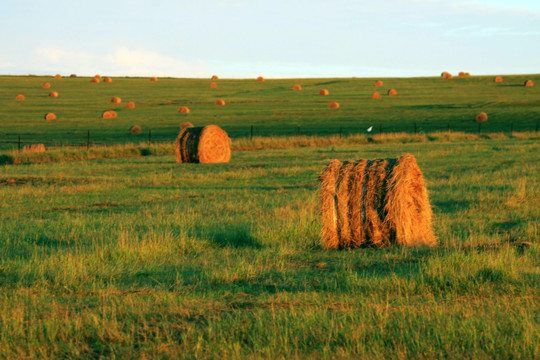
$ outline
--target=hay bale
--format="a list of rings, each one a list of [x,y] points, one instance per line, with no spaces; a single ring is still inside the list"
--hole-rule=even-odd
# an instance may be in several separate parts
[[[321,184],[320,192],[323,227],[322,232],[323,246],[328,249],[349,248],[368,246],[383,247],[396,244],[406,246],[425,245],[434,246],[436,242],[431,223],[432,213],[423,177],[413,155],[407,154],[397,159],[360,160],[353,162],[343,162],[333,159],[319,177]]]
[[[72,78],[76,78],[78,76],[75,74],[70,74],[71,79]]]
[[[23,148],[23,153],[34,152],[45,152],[45,148],[44,144],[33,144],[29,145],[25,145]]]
[[[209,88],[217,88],[217,83],[213,82],[211,82],[209,86],[211,87]]]
[[[211,80],[217,80],[220,78],[216,75],[213,75],[211,78]]]
[[[264,82],[264,78],[261,76],[257,77],[257,82]]]
[[[148,79],[152,82],[157,82],[158,80],[158,78],[156,77],[151,77]]]
[[[470,76],[470,73],[466,72],[459,72],[458,75],[458,77],[465,77]]]
[[[194,125],[190,122],[185,122],[180,125],[180,130],[182,130],[189,127],[193,127]]]
[[[453,79],[453,75],[449,73],[445,73],[445,75],[443,76],[446,80]]]
[[[103,77],[103,82],[110,83],[112,82],[112,78],[110,77],[105,77],[104,79]]]
[[[96,77],[93,77],[91,80],[92,83],[98,83],[100,82],[100,78]]]
[[[141,130],[140,126],[136,125],[134,125],[130,127],[129,132],[129,133],[134,135],[137,134],[141,134]]]
[[[127,103],[126,104],[126,109],[131,109],[135,108],[135,103],[133,102],[129,102]]]
[[[381,80],[377,80],[374,85],[377,87],[379,87],[383,86],[383,82]]]
[[[98,79],[101,80],[101,76],[98,74],[97,74],[93,77]]]
[[[51,87],[50,83],[47,82],[42,84],[42,88],[47,89],[49,89]]]
[[[397,91],[394,89],[390,89],[387,94],[389,95],[387,96],[393,96],[397,95]]]
[[[44,119],[47,120],[55,120],[57,118],[55,114],[51,112],[44,114]]]
[[[294,90],[292,91],[301,91],[302,89],[301,85],[299,84],[295,84],[292,89]]]
[[[215,105],[221,106],[225,106],[225,101],[222,99],[218,99],[215,101]]]
[[[497,76],[494,78],[494,82],[498,83],[502,83],[503,81],[503,80],[502,76]]]
[[[189,108],[185,106],[182,106],[178,108],[178,112],[181,113],[189,114],[190,113],[190,109]]]
[[[16,96],[15,100],[18,101],[23,101],[25,100],[25,96],[21,94],[20,94]]]
[[[114,96],[116,97],[112,97],[110,101],[112,102],[110,103],[116,104],[120,104],[121,102],[121,98],[119,97]]]
[[[57,74],[53,77],[56,79],[60,79],[63,77],[59,74]]]
[[[230,140],[226,132],[216,125],[210,125],[203,127],[185,126],[180,132],[175,143],[175,151],[177,163],[225,163],[230,161],[231,154],[230,149]]]
[[[329,91],[326,89],[322,89],[319,91],[319,95],[324,96],[325,96],[329,95]]]
[[[449,73],[445,71],[444,70],[441,74],[441,77],[446,78],[446,77]]]
[[[488,120],[488,116],[485,112],[481,112],[477,114],[475,118],[476,122],[486,122]]]
[[[112,110],[107,110],[109,111],[104,111],[102,114],[102,118],[104,119],[108,119],[117,118],[117,114],[116,112]]]
[[[328,107],[331,108],[338,108],[340,107],[339,103],[332,101],[330,103],[329,101]]]
[[[534,85],[533,81],[531,80],[527,80],[524,82],[524,86],[527,87],[533,87]]]
[[[47,95],[50,97],[58,97],[58,92],[54,91],[51,92]]]
[[[375,91],[375,92],[372,93],[371,98],[374,99],[381,99],[381,97],[380,93]]]

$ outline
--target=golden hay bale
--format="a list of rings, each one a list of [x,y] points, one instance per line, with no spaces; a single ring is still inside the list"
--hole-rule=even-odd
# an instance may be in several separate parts
[[[114,96],[116,97],[112,97],[110,101],[112,102],[110,103],[116,104],[120,104],[121,102],[121,98],[119,97]]]
[[[453,79],[453,78],[452,74],[448,73],[446,73],[443,77],[447,80],[452,79]]]
[[[257,77],[257,82],[264,82],[264,78],[261,76]]]
[[[98,83],[100,82],[100,78],[94,77],[91,79],[92,84],[93,83]]]
[[[533,81],[531,80],[527,80],[524,82],[524,86],[527,87],[533,87],[534,85]]]
[[[127,103],[126,104],[126,109],[131,109],[135,108],[135,103],[133,102],[129,102]]]
[[[45,148],[44,144],[34,144],[30,145],[25,145],[23,148],[23,153],[34,152],[45,152]]]
[[[98,74],[97,74],[93,77],[99,79],[101,80],[101,76]]]
[[[42,88],[47,89],[49,89],[51,87],[50,83],[47,82],[42,84]]]
[[[331,108],[338,108],[340,107],[339,103],[332,101],[330,103],[329,101],[328,107]]]
[[[374,85],[377,87],[379,87],[383,86],[383,82],[381,80],[377,80]]]
[[[445,71],[444,70],[441,74],[441,77],[445,78],[449,73]]]
[[[50,112],[51,113],[46,113],[44,117],[45,120],[55,120],[57,118],[55,114]]]
[[[71,78],[75,78],[78,76],[75,74],[71,74],[70,76]]]
[[[329,95],[329,91],[326,89],[322,89],[319,91],[319,95],[325,96]]]
[[[488,116],[485,112],[481,112],[477,114],[475,118],[476,122],[486,122],[488,120]]]
[[[373,92],[372,96],[370,97],[373,99],[381,99],[381,96],[379,92]]]
[[[158,78],[156,77],[150,77],[150,79],[149,80],[153,82],[157,82],[158,80]]]
[[[292,89],[294,90],[292,91],[301,91],[302,89],[301,85],[299,84],[295,84]]]
[[[51,92],[47,95],[50,97],[58,97],[58,92],[54,91]]]
[[[177,163],[225,163],[230,161],[231,154],[230,147],[230,140],[226,132],[216,125],[210,125],[203,127],[195,127],[189,126],[182,128],[176,140],[175,147],[175,151]]]
[[[221,106],[225,106],[226,103],[225,102],[223,99],[218,99],[215,101],[215,105]]]
[[[497,76],[494,78],[494,82],[498,83],[502,83],[503,81],[503,80],[502,76]]]
[[[322,240],[324,248],[331,249],[370,246],[382,247],[396,244],[405,246],[426,245],[434,246],[436,242],[431,223],[432,213],[423,176],[413,155],[407,154],[397,159],[378,159],[370,161],[365,159],[351,162],[331,161],[319,177],[321,184],[320,193],[322,217]]]
[[[15,100],[18,101],[23,101],[25,100],[25,96],[21,94],[20,94],[16,96]]]
[[[53,77],[56,79],[60,79],[63,77],[59,74],[57,74]]]
[[[115,111],[111,110],[107,111],[104,111],[102,115],[103,120],[104,119],[108,119],[117,118],[117,113]]]
[[[466,72],[459,72],[458,76],[461,77],[465,77],[470,76],[470,73]]]
[[[103,80],[103,82],[110,83],[112,82],[112,78],[110,77],[104,77]]]
[[[131,134],[141,134],[141,130],[140,126],[136,125],[134,125],[130,127],[129,132]]]
[[[189,108],[185,106],[182,106],[178,108],[178,112],[181,113],[189,114],[190,113],[190,109]]]
[[[193,127],[194,125],[190,122],[185,122],[180,125],[180,130],[182,130],[189,127]]]
[[[217,83],[213,82],[211,82],[209,86],[211,87],[209,88],[217,88]]]
[[[397,91],[394,89],[390,89],[387,94],[389,95],[387,96],[393,96],[397,95]]]
[[[217,80],[220,78],[216,75],[213,75],[211,78],[211,80]]]

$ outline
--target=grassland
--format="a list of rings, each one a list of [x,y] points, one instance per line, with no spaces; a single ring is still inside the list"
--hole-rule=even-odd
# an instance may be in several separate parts
[[[355,93],[364,86],[368,96],[373,89],[371,79],[339,79],[356,110],[348,109],[345,99],[336,113],[325,107],[328,101],[305,91],[318,89],[325,80],[269,80],[263,84],[221,79],[217,91],[231,90],[229,101],[261,98],[263,102],[239,102],[217,109],[210,104],[194,104],[188,120],[205,125],[210,119],[233,132],[233,154],[231,163],[209,165],[175,164],[170,143],[152,145],[150,156],[140,156],[140,146],[132,145],[85,149],[60,148],[46,154],[17,155],[23,164],[0,166],[0,358],[211,358],[363,358],[533,359],[540,357],[540,256],[538,231],[540,214],[540,146],[537,133],[502,135],[504,120],[490,137],[471,134],[366,135],[306,137],[248,138],[235,131],[250,123],[278,131],[281,126],[297,125],[291,114],[299,112],[299,125],[333,126],[351,116],[350,124],[368,125],[365,114],[391,119],[399,126],[436,118],[441,126],[458,113],[475,127],[468,114],[490,105],[488,126],[496,127],[498,114],[517,123],[533,125],[538,118],[538,97],[520,87],[497,87],[487,76],[481,86],[485,94],[505,92],[506,100],[491,104],[472,89],[480,78],[475,77],[450,83],[440,79],[382,79],[398,90],[407,88],[419,91],[427,84],[438,84],[446,96],[457,87],[469,94],[470,108],[466,96],[438,97],[438,92],[425,89],[424,98],[385,99],[376,106],[387,106],[388,113],[366,109],[373,105]],[[396,157],[406,152],[415,155],[426,179],[435,216],[434,225],[439,244],[436,248],[400,248],[327,251],[321,249],[317,175],[331,159]],[[5,77],[11,84],[0,89],[2,133],[39,133],[51,141],[67,131],[75,133],[92,126],[91,131],[118,144],[135,140],[118,136],[136,122],[173,138],[179,123],[187,119],[176,113],[177,103],[203,101],[210,81],[165,79],[153,84],[146,79],[114,79],[112,84],[91,84],[88,78],[54,80],[75,91],[79,80],[82,88],[120,84],[125,93],[98,93],[83,106],[64,99],[55,123],[40,119],[50,100],[39,86],[46,79]],[[107,100],[116,95],[138,102],[137,113],[119,110],[119,118],[110,123],[99,119],[100,111],[111,107]],[[459,109],[413,108],[422,102],[460,104]],[[291,102],[274,102],[280,91],[299,98]],[[185,94],[191,84],[198,97],[183,95],[177,88],[185,82]],[[303,94],[291,93],[289,83],[303,83]],[[265,96],[253,90],[260,85],[272,88]],[[25,104],[13,101],[17,92],[27,95]],[[134,84],[143,83],[147,93],[139,94]],[[233,85],[246,87],[235,99]],[[269,120],[290,111],[278,124]],[[505,81],[518,83],[522,78],[508,76]],[[31,90],[43,96],[33,103]],[[326,83],[331,95],[340,88]],[[83,89],[76,99],[91,98]],[[179,96],[164,98],[176,88]],[[508,105],[520,101],[527,105],[521,107]],[[166,89],[147,90],[158,84]],[[269,105],[268,113],[259,107]]]

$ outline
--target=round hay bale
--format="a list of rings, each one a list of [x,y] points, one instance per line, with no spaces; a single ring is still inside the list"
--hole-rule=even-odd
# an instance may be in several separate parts
[[[374,85],[377,87],[379,87],[383,86],[383,81],[379,80],[377,80]]]
[[[476,122],[486,122],[488,120],[488,116],[485,112],[481,112],[477,114],[475,118]]]
[[[189,108],[185,106],[182,106],[178,108],[178,112],[181,113],[189,114],[190,113],[190,109]]]
[[[110,77],[104,77],[103,80],[103,82],[110,83],[112,82],[112,78]]]
[[[93,77],[99,79],[101,80],[101,75],[97,74]]]
[[[445,79],[448,80],[453,79],[453,75],[449,73],[446,73],[444,76]]]
[[[465,72],[459,72],[458,75],[458,77],[463,77],[467,76]]]
[[[397,159],[360,160],[352,162],[343,162],[333,159],[319,177],[321,183],[320,196],[323,228],[322,229],[322,243],[326,249],[351,248],[369,246],[382,247],[392,245],[412,246],[423,245],[434,246],[436,242],[431,223],[432,213],[423,177],[413,155],[407,154]]]
[[[20,94],[16,96],[15,100],[18,101],[23,101],[25,100],[25,96],[21,94]]]
[[[190,122],[185,122],[180,125],[180,130],[182,130],[189,127],[193,127],[194,125]]]
[[[533,81],[531,80],[527,80],[524,82],[524,86],[527,87],[533,87],[534,85]]]
[[[338,108],[340,107],[339,103],[335,102],[336,101],[331,101],[330,103],[329,101],[328,107],[331,108]]]
[[[47,120],[55,120],[57,118],[55,114],[51,112],[44,114],[44,119]]]
[[[217,88],[217,83],[213,82],[211,82],[209,86],[211,87],[209,88]]]
[[[215,101],[215,105],[221,106],[225,106],[226,103],[225,102],[223,99],[218,99]]]
[[[121,102],[121,98],[119,97],[114,96],[116,97],[112,97],[110,101],[112,102],[110,103],[116,104],[120,104]]]
[[[302,89],[301,85],[299,84],[295,84],[292,89],[294,90],[292,91],[301,91]]]
[[[329,95],[329,91],[326,89],[323,89],[319,90],[319,95],[324,96],[325,96]]]
[[[175,147],[175,151],[177,163],[225,163],[230,161],[231,154],[230,147],[230,140],[226,132],[216,125],[210,125],[203,127],[184,127],[180,132],[176,140]]]
[[[63,77],[59,74],[57,74],[53,77],[56,79],[60,79]]]
[[[394,89],[390,89],[387,94],[389,95],[387,96],[393,96],[397,95],[397,91]]]
[[[261,76],[257,77],[257,82],[264,82],[264,78]]]
[[[217,80],[220,78],[216,75],[213,75],[211,78],[211,80]]]
[[[58,93],[59,92],[53,91],[49,93],[48,96],[51,97],[57,97],[59,96]]]
[[[94,77],[91,79],[92,84],[93,83],[98,83],[100,82],[100,78]]]
[[[151,77],[148,79],[152,82],[157,82],[158,80],[158,78],[156,77]]]
[[[441,74],[441,77],[446,78],[446,77],[449,73],[445,71],[444,70]]]
[[[71,79],[72,78],[76,78],[78,76],[75,74],[70,74]]]
[[[51,87],[50,83],[47,82],[42,84],[42,88],[47,89],[49,89]]]
[[[502,76],[497,76],[494,78],[494,82],[498,83],[502,83],[503,81],[503,80]]]
[[[117,114],[116,112],[112,110],[107,110],[109,111],[104,111],[102,114],[102,118],[104,119],[108,119],[117,118]]]
[[[29,145],[25,145],[23,148],[23,153],[34,152],[45,152],[45,148],[44,144],[33,144]]]
[[[126,104],[126,109],[131,109],[135,108],[135,103],[133,102],[129,102],[127,103]]]
[[[134,125],[130,127],[129,132],[129,133],[133,135],[140,134],[142,130],[141,130],[140,126],[136,125]]]
[[[374,99],[381,99],[381,97],[380,93],[375,91],[375,92],[372,93],[371,98]]]

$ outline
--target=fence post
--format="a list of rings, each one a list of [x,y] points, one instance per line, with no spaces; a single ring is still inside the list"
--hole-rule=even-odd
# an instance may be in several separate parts
[[[340,124],[339,135],[340,140],[342,137],[342,127]]]
[[[151,129],[149,129],[148,136],[148,144],[151,145]]]
[[[86,147],[87,151],[89,149],[90,137],[90,130],[87,131]]]
[[[510,126],[510,135],[512,138],[513,134],[513,121]]]
[[[253,136],[254,129],[253,125],[251,125],[250,130],[250,140],[252,140]]]
[[[21,150],[21,137],[22,136],[18,135],[18,151],[20,154]]]

